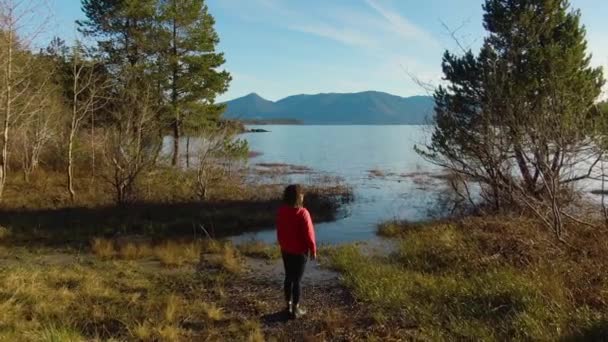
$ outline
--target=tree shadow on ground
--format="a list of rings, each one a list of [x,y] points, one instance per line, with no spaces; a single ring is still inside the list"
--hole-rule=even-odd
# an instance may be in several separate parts
[[[608,341],[608,321],[602,320],[603,321],[598,321],[584,328],[576,333],[570,335],[562,339],[563,342],[594,341]]]
[[[111,237],[119,235],[144,235],[150,238],[197,238],[209,234],[216,239],[247,232],[257,231],[273,227],[277,208],[280,206],[280,200],[268,200],[199,202],[163,203],[136,203],[125,206],[74,207],[43,209],[11,208],[0,208],[0,225],[10,229],[11,234],[10,239],[11,243],[72,244],[87,242],[94,237]],[[330,198],[311,195],[306,204],[317,223],[336,219],[339,205]]]

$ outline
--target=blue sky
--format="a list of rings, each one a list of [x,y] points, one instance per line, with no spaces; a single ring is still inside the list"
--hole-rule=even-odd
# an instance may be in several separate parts
[[[216,27],[221,39],[219,50],[224,52],[227,60],[226,68],[234,75],[230,90],[219,98],[225,100],[255,92],[268,99],[275,100],[291,95],[303,93],[312,94],[324,92],[353,92],[369,90],[383,91],[402,96],[425,94],[425,90],[411,80],[410,74],[427,83],[436,84],[441,80],[440,62],[444,49],[459,51],[445,26],[452,30],[461,27],[456,34],[465,46],[478,47],[483,37],[481,0],[233,0],[207,0],[211,12],[216,18]],[[570,0],[574,8],[580,8],[588,33],[589,49],[594,55],[593,64],[608,66],[607,22],[608,0]],[[51,0],[47,36],[58,35],[70,41],[75,37],[74,20],[83,18],[79,0]]]

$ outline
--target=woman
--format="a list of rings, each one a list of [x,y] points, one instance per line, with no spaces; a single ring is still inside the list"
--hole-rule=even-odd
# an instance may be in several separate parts
[[[283,196],[283,204],[278,211],[276,221],[278,241],[281,249],[285,272],[284,290],[288,313],[294,318],[304,315],[306,313],[304,309],[299,306],[301,287],[300,282],[302,278],[308,257],[312,259],[316,259],[316,247],[314,227],[308,210],[303,207],[304,195],[302,186],[298,185],[290,185],[285,188]]]

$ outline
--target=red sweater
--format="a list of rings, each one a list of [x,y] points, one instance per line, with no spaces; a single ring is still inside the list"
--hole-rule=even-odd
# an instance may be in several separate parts
[[[307,209],[303,208],[296,208],[284,205],[279,208],[276,219],[277,233],[278,241],[282,251],[291,254],[305,254],[307,253],[316,254],[316,245],[314,228],[311,217]]]

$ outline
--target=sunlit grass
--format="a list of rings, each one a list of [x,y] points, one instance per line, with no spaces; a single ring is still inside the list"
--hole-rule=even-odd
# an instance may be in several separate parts
[[[188,263],[197,263],[199,259],[201,251],[201,246],[197,243],[185,243],[167,242],[153,248],[153,253],[163,265],[171,267],[178,267]]]
[[[577,303],[572,291],[587,293],[591,291],[584,276],[571,273],[573,269],[582,270],[586,265],[571,266],[567,255],[556,253],[546,234],[530,232],[538,228],[525,221],[495,221],[469,220],[461,223],[432,223],[413,225],[405,223],[390,222],[379,228],[382,235],[399,237],[397,251],[389,256],[383,257],[364,255],[357,246],[345,246],[329,251],[332,266],[342,273],[344,283],[357,298],[370,306],[373,319],[379,324],[404,324],[418,327],[415,335],[424,340],[558,340],[566,337],[591,336],[599,329],[607,329],[600,323],[608,317],[603,310],[594,309],[588,304]],[[590,260],[597,268],[602,266]]]
[[[271,245],[258,241],[250,241],[237,245],[237,248],[241,254],[254,258],[264,259],[269,260],[276,260],[281,258],[281,254],[279,246],[276,244]]]
[[[218,304],[205,295],[207,286],[221,288],[224,281],[222,274],[207,274],[203,277],[196,276],[191,268],[173,268],[169,270],[147,262],[142,263],[132,259],[121,261],[121,253],[110,253],[112,259],[95,256],[65,265],[52,265],[35,262],[35,255],[29,255],[23,252],[20,256],[22,263],[0,268],[0,341],[116,341],[131,340],[154,341],[186,341],[194,339],[209,339],[222,340],[225,335],[230,339],[247,340],[253,336],[255,340],[263,340],[260,329],[233,317]],[[163,245],[161,250],[176,254],[178,249],[184,250],[184,260],[192,261],[196,253],[184,247],[199,248],[188,244],[176,246]],[[226,254],[237,259],[234,248],[222,246],[218,259],[229,269],[233,261],[226,261]],[[215,325],[224,322],[239,328],[227,332]],[[99,248],[107,253],[109,242],[97,242]],[[184,327],[185,321],[196,323],[191,328]]]
[[[112,240],[101,238],[96,238],[92,240],[92,245],[91,247],[94,254],[100,258],[104,259],[108,259],[113,258],[116,254],[114,243]]]

